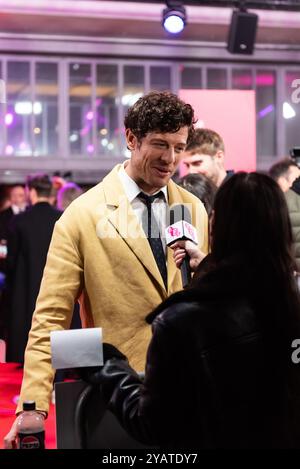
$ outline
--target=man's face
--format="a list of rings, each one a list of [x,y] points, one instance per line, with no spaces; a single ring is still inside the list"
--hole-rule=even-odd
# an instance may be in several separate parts
[[[293,185],[294,181],[300,176],[300,170],[298,167],[294,166],[290,166],[288,173],[287,180],[288,180],[289,188]]]
[[[183,160],[185,166],[189,174],[202,174],[216,184],[218,181],[220,168],[219,167],[218,160],[215,156],[211,156],[207,154],[199,153],[201,152],[197,149],[185,152]]]
[[[127,145],[131,152],[131,158],[126,170],[128,173],[142,189],[150,194],[167,185],[170,179],[175,172],[183,153],[187,142],[188,134],[188,127],[184,126],[174,133],[163,133],[153,132],[149,133],[139,142],[130,129],[127,129],[126,134]]]
[[[19,207],[19,208],[23,208],[24,207],[26,203],[25,196],[25,191],[23,187],[21,186],[16,186],[11,189],[10,196],[10,200],[12,205],[15,205]]]
[[[300,170],[298,167],[294,166],[290,166],[286,174],[282,176],[279,177],[277,181],[283,192],[287,192],[291,187],[296,179],[300,176]]]

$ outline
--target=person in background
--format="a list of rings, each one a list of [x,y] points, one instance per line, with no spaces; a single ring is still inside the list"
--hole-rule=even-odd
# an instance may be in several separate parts
[[[7,240],[7,235],[8,227],[10,223],[13,216],[23,212],[26,208],[26,199],[25,190],[23,186],[18,184],[10,188],[8,197],[9,201],[9,207],[5,209],[0,212],[0,240]]]
[[[57,195],[57,208],[62,211],[64,211],[70,204],[72,202],[83,193],[83,190],[76,183],[72,182],[69,182],[65,184],[58,190]]]
[[[300,175],[300,169],[295,161],[290,158],[285,158],[272,165],[269,171],[270,176],[277,182],[284,193],[291,189],[294,182]]]
[[[17,413],[21,412],[23,400],[35,400],[37,411],[47,415],[54,371],[51,366],[50,331],[67,329],[70,324],[75,300],[79,299],[83,327],[102,327],[107,341],[113,342],[128,356],[132,366],[139,371],[143,372],[151,331],[145,320],[146,314],[171,294],[182,288],[181,276],[175,265],[171,251],[167,249],[164,237],[168,208],[174,204],[188,204],[191,211],[192,223],[196,226],[200,248],[206,253],[208,248],[208,219],[203,205],[197,198],[174,183],[171,179],[177,169],[185,148],[193,132],[194,114],[192,107],[170,92],[152,92],[142,97],[128,110],[124,121],[127,147],[132,157],[114,168],[99,184],[76,199],[65,211],[55,226],[40,291],[37,302],[25,355],[24,376]],[[13,448],[16,443],[17,417],[4,441],[5,448]]]
[[[233,172],[231,171],[226,171],[224,166],[225,148],[223,140],[219,134],[212,130],[204,128],[197,128],[195,131],[191,140],[185,149],[183,163],[187,170],[188,174],[202,174],[212,181],[212,183],[218,187],[226,180],[228,179]]]
[[[292,226],[293,238],[293,244],[295,256],[296,256],[297,270],[300,276],[300,203],[299,184],[300,170],[295,161],[289,158],[287,158],[278,162],[271,167],[269,171],[271,177],[278,183],[284,194],[287,204]]]
[[[58,192],[67,182],[64,178],[58,175],[55,175],[51,177],[52,187],[50,198],[50,203],[53,207],[57,207],[57,194]]]
[[[18,215],[12,220],[8,234],[7,281],[9,313],[8,318],[7,361],[20,363],[24,363],[24,353],[31,324],[32,316],[39,290],[54,225],[61,215],[61,212],[53,208],[50,204],[50,197],[52,185],[49,176],[45,174],[35,174],[27,178],[26,189],[31,206],[24,212]]]
[[[166,448],[228,449],[257,448],[291,448],[300,446],[299,436],[300,416],[299,407],[300,385],[298,365],[292,363],[292,342],[300,337],[300,300],[294,276],[295,261],[292,255],[292,237],[290,221],[284,197],[277,184],[267,175],[255,173],[237,173],[222,185],[216,194],[211,231],[212,245],[210,254],[204,258],[203,252],[191,242],[179,241],[173,247],[177,267],[188,252],[195,273],[189,289],[173,294],[147,317],[152,324],[153,336],[148,350],[145,379],[141,379],[128,363],[125,356],[108,344],[104,344],[105,365],[97,370],[86,371],[85,379],[94,384],[101,384],[101,392],[108,407],[115,415],[123,427],[135,438],[145,443]]]
[[[6,186],[8,185],[0,184],[0,212],[9,208],[11,204],[9,198],[9,188]]]
[[[209,218],[210,218],[212,210],[214,200],[217,188],[213,182],[205,176],[201,174],[196,174],[192,173],[187,175],[183,177],[178,181],[178,185],[190,192],[201,200],[207,212]]]
[[[7,335],[7,300],[6,291],[7,259],[7,243],[9,228],[11,222],[14,216],[26,210],[26,198],[24,186],[17,184],[9,188],[7,202],[3,205],[7,207],[0,211],[0,272],[1,284],[2,286],[0,292],[0,337],[6,339]]]

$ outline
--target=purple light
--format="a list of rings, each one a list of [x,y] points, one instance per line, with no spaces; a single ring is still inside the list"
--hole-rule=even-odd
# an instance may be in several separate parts
[[[13,123],[14,117],[12,113],[7,113],[5,116],[5,122],[6,126],[10,126]]]
[[[89,120],[93,120],[93,114],[94,116],[93,111],[89,111],[86,115],[86,119]]]
[[[260,111],[259,111],[257,116],[259,120],[260,119],[264,117],[268,114],[274,111],[274,105],[271,104],[269,105]]]
[[[86,149],[88,153],[93,153],[94,151],[94,146],[95,145],[89,144]]]

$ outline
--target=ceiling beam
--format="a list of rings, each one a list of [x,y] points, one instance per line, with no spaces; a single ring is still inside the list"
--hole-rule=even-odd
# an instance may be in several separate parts
[[[235,7],[237,8],[241,5],[249,9],[277,10],[292,11],[300,11],[300,0],[183,0],[183,5],[197,6],[226,7]],[[154,3],[161,4],[166,3],[162,0],[147,0],[146,2],[142,0],[129,0],[137,3]],[[121,2],[124,0],[108,0],[111,1],[117,2]]]

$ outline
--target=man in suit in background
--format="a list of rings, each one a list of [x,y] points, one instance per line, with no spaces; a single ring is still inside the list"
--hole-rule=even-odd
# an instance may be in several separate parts
[[[13,216],[23,212],[26,208],[26,201],[25,190],[22,185],[15,185],[10,188],[8,202],[9,200],[9,207],[5,209],[0,212],[0,242],[2,245],[6,245],[7,239],[8,228]],[[0,253],[0,270],[5,272],[5,266],[3,261],[6,256]]]
[[[175,184],[171,179],[177,168],[187,143],[193,131],[194,113],[192,107],[170,93],[153,92],[141,98],[129,109],[125,118],[126,142],[132,158],[122,164],[115,166],[102,182],[78,198],[67,208],[56,225],[51,243],[25,355],[24,376],[17,413],[22,410],[22,401],[30,399],[35,399],[38,411],[47,413],[52,386],[53,370],[51,366],[50,331],[69,328],[74,302],[79,297],[82,323],[84,327],[102,327],[105,342],[112,343],[127,355],[132,366],[138,371],[143,371],[151,330],[145,319],[146,315],[171,294],[182,289],[181,274],[176,268],[171,250],[167,249],[164,237],[164,227],[167,222],[167,208],[173,204],[189,204],[193,223],[198,230],[199,248],[206,253],[208,248],[208,224],[207,215],[202,203],[194,196]],[[5,440],[5,448],[14,447],[16,435],[16,420]],[[159,236],[154,237],[149,231],[149,224],[159,229]],[[148,218],[148,226],[143,225]]]
[[[24,353],[28,338],[33,313],[40,286],[49,246],[54,226],[61,213],[50,205],[49,201],[52,185],[50,178],[45,174],[39,174],[28,177],[26,189],[31,206],[25,212],[15,216],[11,223],[8,235],[7,280],[9,311],[8,318],[7,361],[23,363],[24,359]]]
[[[1,280],[0,295],[0,337],[6,339],[7,335],[7,300],[5,288],[6,288],[7,253],[7,241],[9,226],[14,216],[23,212],[26,208],[26,201],[25,190],[22,185],[16,184],[9,189],[7,202],[9,203],[8,207],[0,212],[0,276]]]
[[[184,155],[183,162],[186,167],[188,174],[201,174],[205,176],[209,179],[218,187],[232,175],[233,171],[226,171],[224,164],[225,152],[224,142],[221,136],[213,130],[204,128],[199,128],[195,130],[192,138],[186,148]]]

